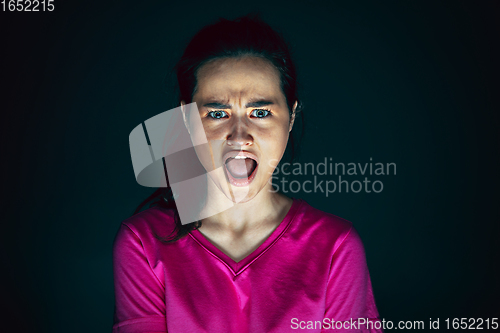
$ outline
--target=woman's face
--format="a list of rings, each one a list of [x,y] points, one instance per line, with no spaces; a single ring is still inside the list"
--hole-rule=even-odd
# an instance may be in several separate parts
[[[192,136],[206,135],[208,145],[196,146],[197,155],[216,186],[233,202],[245,202],[251,200],[262,190],[271,191],[272,187],[269,180],[275,167],[283,155],[293,123],[285,97],[280,87],[279,72],[267,59],[248,56],[239,58],[216,59],[202,66],[197,72],[197,88],[192,101],[196,102],[204,133],[190,131]],[[194,115],[188,114],[186,118],[187,126],[192,128],[195,122]],[[192,142],[199,141],[195,137]]]

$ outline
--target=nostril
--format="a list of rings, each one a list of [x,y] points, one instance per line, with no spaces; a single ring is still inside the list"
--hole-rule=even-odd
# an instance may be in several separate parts
[[[249,135],[245,135],[244,137],[242,136],[228,136],[227,140],[226,138],[228,144],[230,145],[247,146],[252,144],[254,139],[253,140],[253,136]]]

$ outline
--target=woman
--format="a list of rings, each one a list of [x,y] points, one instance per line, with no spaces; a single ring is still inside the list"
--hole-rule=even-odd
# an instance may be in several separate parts
[[[293,146],[289,137],[300,109],[297,93],[296,73],[287,45],[279,34],[257,18],[244,17],[233,21],[223,20],[202,29],[190,42],[176,68],[185,125],[194,141],[197,135],[205,134],[209,149],[197,148],[197,156],[208,174],[206,204],[220,213],[193,223],[182,224],[170,191],[161,203],[131,217],[122,223],[114,243],[114,269],[116,304],[113,332],[287,332],[306,328],[312,332],[341,330],[352,331],[380,331],[372,328],[378,317],[362,243],[351,223],[335,216],[315,209],[303,200],[293,199],[274,191],[270,179],[277,162],[281,160],[287,146]],[[356,323],[358,319],[375,321],[362,327]],[[192,103],[198,107],[188,112],[185,106]],[[202,133],[194,125],[201,119]],[[168,239],[157,235],[172,235]]]

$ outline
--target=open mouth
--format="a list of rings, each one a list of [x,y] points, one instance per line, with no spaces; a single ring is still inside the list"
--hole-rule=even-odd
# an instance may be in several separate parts
[[[238,155],[240,156],[229,157],[224,164],[227,176],[230,183],[235,186],[246,186],[250,184],[254,178],[258,167],[257,161],[252,158],[245,156]]]

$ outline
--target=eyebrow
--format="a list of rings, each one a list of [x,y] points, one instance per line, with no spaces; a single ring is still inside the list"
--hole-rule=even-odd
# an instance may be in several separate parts
[[[245,105],[246,108],[259,107],[275,104],[271,101],[265,100],[260,100],[256,101],[250,102]],[[218,109],[231,109],[231,105],[218,102],[213,102],[202,105],[205,106],[203,107]]]

